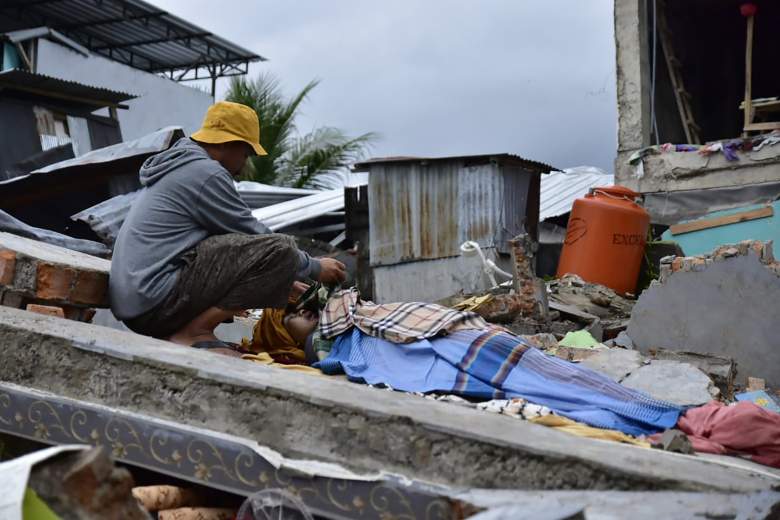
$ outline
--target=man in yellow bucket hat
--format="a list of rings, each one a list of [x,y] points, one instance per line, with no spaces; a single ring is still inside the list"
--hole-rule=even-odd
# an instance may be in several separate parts
[[[147,159],[139,171],[142,188],[121,228],[114,247],[110,280],[110,296],[112,312],[135,332],[201,348],[214,348],[227,353],[233,346],[217,340],[213,332],[216,326],[248,308],[281,308],[285,306],[295,281],[308,279],[338,283],[344,280],[344,265],[331,258],[314,259],[298,249],[292,237],[272,233],[252,216],[249,208],[237,192],[233,180],[251,155],[267,155],[259,141],[260,129],[257,114],[248,106],[230,102],[218,102],[208,109],[202,127],[189,138],[182,138],[167,150]]]

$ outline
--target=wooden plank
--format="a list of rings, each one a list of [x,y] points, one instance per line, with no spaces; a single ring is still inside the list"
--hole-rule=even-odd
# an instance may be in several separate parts
[[[780,122],[767,122],[763,123],[753,123],[746,126],[745,129],[747,131],[759,131],[780,129]]]
[[[770,217],[774,215],[773,209],[770,205],[766,207],[748,211],[704,220],[700,220],[674,225],[670,227],[670,231],[673,235],[677,235],[716,227],[763,218]]]
[[[780,99],[776,98],[758,98],[752,100],[751,104],[754,109],[776,109],[780,108]],[[744,101],[742,101],[739,106],[739,110],[743,110],[745,105]]]

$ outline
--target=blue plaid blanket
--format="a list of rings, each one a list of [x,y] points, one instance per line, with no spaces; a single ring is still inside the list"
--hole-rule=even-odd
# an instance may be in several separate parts
[[[373,384],[384,384],[400,391],[450,393],[483,400],[518,397],[550,408],[560,415],[597,427],[619,430],[632,435],[652,434],[675,426],[682,409],[676,405],[656,400],[641,392],[625,387],[590,369],[545,354],[514,335],[494,330],[463,330],[441,338],[419,341],[402,345],[364,334],[360,330],[354,329],[338,337],[329,356],[318,365],[326,374],[346,373],[351,380]]]

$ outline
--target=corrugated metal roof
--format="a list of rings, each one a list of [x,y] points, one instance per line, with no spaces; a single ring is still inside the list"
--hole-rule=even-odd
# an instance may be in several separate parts
[[[503,153],[497,154],[488,154],[457,156],[429,157],[398,156],[378,158],[373,158],[353,165],[355,170],[368,170],[373,166],[380,164],[415,163],[426,163],[446,161],[462,161],[469,165],[476,165],[484,163],[495,162],[500,164],[507,163],[519,165],[533,172],[544,173],[550,172],[557,169],[548,164],[530,160],[521,157],[513,154]]]
[[[217,76],[231,75],[247,72],[235,68],[253,61],[261,61],[265,58],[152,5],[142,0],[68,0],[46,1],[9,0],[0,3],[0,16],[15,18],[20,22],[49,27],[60,32],[94,52],[108,58],[145,71],[171,73],[200,67],[217,66]]]
[[[12,90],[17,90],[69,101],[95,107],[116,106],[123,102],[136,97],[135,95],[61,79],[45,75],[16,69],[0,71],[0,87]]]
[[[607,186],[614,184],[614,176],[594,167],[579,167],[558,171],[542,176],[540,192],[540,210],[539,217],[540,221],[567,213],[571,210],[574,201],[588,193],[591,188]]]
[[[254,209],[261,208],[303,197],[320,193],[316,190],[301,189],[268,185],[250,181],[235,182],[237,191],[250,208]]]
[[[265,224],[275,230],[290,225],[287,221],[301,216],[301,209],[305,207],[313,219],[321,214],[311,207],[311,195],[321,193],[316,191],[272,186],[254,182],[243,181],[236,183],[237,191],[250,208],[264,208],[269,206],[282,209],[271,209],[262,216],[272,218]],[[114,197],[71,216],[72,220],[85,222],[106,244],[113,244],[133,202],[139,194],[140,190]],[[310,199],[302,204],[288,204],[284,207],[280,204],[302,197]],[[328,208],[324,208],[322,214],[326,213]],[[293,214],[293,210],[298,210],[297,214]],[[291,212],[288,216],[286,211]],[[343,208],[343,199],[341,204]]]
[[[344,209],[345,201],[343,189],[335,189],[288,201],[252,211],[253,216],[273,231],[279,230],[295,224],[322,216],[332,212]]]

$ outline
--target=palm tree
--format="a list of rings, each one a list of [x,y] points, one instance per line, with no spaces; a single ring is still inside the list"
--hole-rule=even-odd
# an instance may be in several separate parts
[[[233,77],[225,100],[241,103],[251,107],[257,112],[260,122],[260,142],[269,155],[254,157],[247,163],[244,179],[270,184],[314,188],[335,187],[342,183],[348,166],[364,157],[371,143],[379,137],[372,132],[351,138],[338,129],[331,127],[320,127],[303,136],[298,136],[294,120],[300,106],[320,81],[310,81],[299,93],[287,100],[281,90],[278,79],[265,72],[252,81],[242,77]]]

